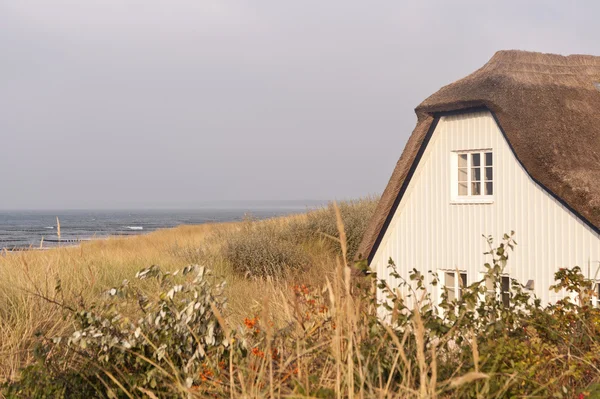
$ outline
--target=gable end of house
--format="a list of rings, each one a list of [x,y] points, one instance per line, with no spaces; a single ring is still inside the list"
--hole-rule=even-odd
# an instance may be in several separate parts
[[[371,262],[399,205],[441,117],[485,110],[490,113],[514,156],[529,178],[594,232],[600,236],[600,183],[600,132],[600,114],[594,111],[600,108],[600,97],[592,82],[600,73],[600,57],[588,56],[565,56],[517,51],[503,51],[497,53],[484,67],[463,79],[444,87],[417,107],[418,123],[408,141],[363,238],[357,255]],[[537,123],[530,123],[535,118]]]
[[[507,144],[518,163],[526,172],[529,178],[543,189],[547,193],[567,209],[594,232],[600,236],[600,229],[580,214],[561,198],[529,173],[519,158],[505,132],[502,126],[494,112],[485,106],[476,107],[438,112],[433,115],[433,120],[429,126],[413,162],[391,207],[382,225],[370,251],[366,258],[369,265],[372,261],[407,189],[426,149],[436,129],[441,118],[447,116],[461,115],[485,112],[489,113],[492,117]]]

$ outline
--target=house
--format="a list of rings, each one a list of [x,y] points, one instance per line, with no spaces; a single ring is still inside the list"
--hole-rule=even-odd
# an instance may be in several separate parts
[[[482,279],[488,246],[483,236],[493,236],[498,244],[505,233],[513,231],[518,244],[510,255],[506,270],[506,282],[514,278],[527,285],[545,303],[554,302],[564,294],[548,290],[554,282],[554,274],[559,268],[579,266],[588,277],[600,280],[600,116],[600,57],[584,55],[565,56],[518,51],[499,51],[484,66],[470,75],[439,90],[416,108],[417,124],[402,153],[359,248],[359,256],[367,259],[372,269],[392,285],[399,283],[390,276],[387,265],[390,258],[394,261],[401,276],[406,277],[414,267],[426,276],[430,270],[437,273],[441,280],[455,295],[459,295],[460,280],[468,284]]]

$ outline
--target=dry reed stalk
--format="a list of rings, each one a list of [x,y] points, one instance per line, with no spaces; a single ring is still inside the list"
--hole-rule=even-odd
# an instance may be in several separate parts
[[[266,333],[266,345],[265,359],[268,363],[269,385],[269,394],[271,399],[274,399],[274,389],[273,366],[272,346],[273,334],[273,326],[270,321],[269,306],[269,299],[265,296],[263,300],[262,315],[262,320],[264,321]]]
[[[471,340],[470,340],[472,351],[474,370],[475,372],[479,373],[479,351],[476,334],[473,331],[471,334]],[[481,396],[481,394],[479,388],[479,381],[477,381],[476,386],[476,391],[477,399],[483,398]]]
[[[335,383],[335,394],[338,399],[342,397],[341,385],[342,379],[342,330],[343,326],[342,309],[340,282],[342,281],[342,277],[341,265],[338,258],[336,261],[336,272],[333,289],[331,292],[332,302],[332,308],[333,314],[332,318],[336,327],[333,338],[331,342],[333,352],[335,361],[336,376]]]
[[[342,265],[344,272],[346,311],[347,347],[347,362],[348,398],[353,399],[355,391],[354,370],[354,341],[356,324],[353,316],[355,307],[353,302],[353,298],[351,290],[351,271],[347,263],[347,241],[343,221],[337,204],[334,203],[335,213],[336,211],[337,224],[340,236],[340,240],[342,252]]]

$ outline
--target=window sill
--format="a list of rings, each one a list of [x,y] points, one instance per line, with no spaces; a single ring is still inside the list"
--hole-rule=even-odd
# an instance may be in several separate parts
[[[450,201],[451,206],[452,205],[473,204],[493,204],[495,199],[491,198],[475,198],[461,199],[457,199],[455,198]]]

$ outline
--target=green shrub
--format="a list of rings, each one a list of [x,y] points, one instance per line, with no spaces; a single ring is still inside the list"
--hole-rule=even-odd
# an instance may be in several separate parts
[[[341,202],[337,204],[340,211],[347,239],[347,255],[349,261],[353,260],[369,222],[374,212],[378,202],[378,197],[369,197],[361,199]],[[292,227],[297,241],[316,239],[324,239],[331,243],[334,249],[340,251],[340,245],[328,237],[338,237],[338,229],[336,216],[333,203],[331,203],[325,208],[317,209],[308,212],[306,221],[302,223],[297,223]]]
[[[310,264],[310,257],[306,246],[315,241],[327,242],[327,247],[339,253],[338,229],[334,207],[332,203],[326,207],[309,211],[305,217],[293,217],[287,220],[273,220],[259,221],[249,218],[244,221],[240,230],[232,232],[221,232],[212,239],[220,243],[220,254],[232,267],[235,271],[243,275],[257,277],[279,277],[294,269],[301,269]],[[338,204],[347,236],[348,250],[348,258],[353,259],[368,223],[377,204],[377,198],[367,198],[358,200],[342,202]]]
[[[24,371],[21,380],[9,386],[6,391],[6,397],[56,398],[129,397],[142,397],[146,391],[158,391],[161,398],[178,398],[186,391],[200,385],[206,369],[219,370],[218,364],[230,349],[230,345],[214,311],[223,310],[225,302],[221,294],[223,284],[214,285],[204,267],[189,266],[176,273],[163,273],[156,265],[139,272],[136,277],[140,279],[154,278],[165,290],[153,299],[145,296],[126,281],[119,287],[106,291],[106,301],[98,306],[91,306],[74,313],[75,331],[70,335],[40,342],[39,361]],[[143,316],[134,322],[127,316],[132,306],[138,307]]]
[[[509,305],[505,305],[500,294],[501,280],[508,258],[508,251],[516,245],[511,236],[505,234],[503,242],[495,249],[489,236],[491,262],[485,265],[487,271],[483,279],[462,288],[461,298],[450,300],[445,286],[439,305],[441,312],[436,309],[435,302],[425,286],[423,276],[415,269],[406,281],[396,271],[394,263],[390,258],[390,274],[401,281],[411,292],[410,296],[417,302],[417,306],[406,307],[405,299],[383,280],[379,282],[379,287],[388,297],[384,306],[392,317],[387,320],[400,339],[405,339],[408,374],[426,376],[422,381],[439,392],[427,389],[429,398],[443,391],[445,397],[468,398],[497,397],[536,397],[553,398],[586,397],[586,387],[600,378],[600,373],[596,367],[600,359],[600,309],[589,306],[589,300],[593,294],[593,283],[583,276],[579,267],[559,270],[554,276],[558,283],[549,288],[579,294],[575,302],[568,297],[546,307],[518,281],[511,279]],[[391,364],[393,355],[382,352],[380,358],[381,364]],[[440,284],[437,275],[433,273],[433,285]],[[390,342],[377,342],[383,348]],[[419,355],[422,360],[423,367],[419,366]],[[490,290],[489,281],[495,289]]]
[[[222,241],[221,254],[236,272],[251,277],[280,277],[291,269],[296,269],[306,266],[310,261],[306,251],[290,237],[287,225],[278,223],[274,221],[257,221],[247,218],[239,231],[218,236],[218,239]]]

